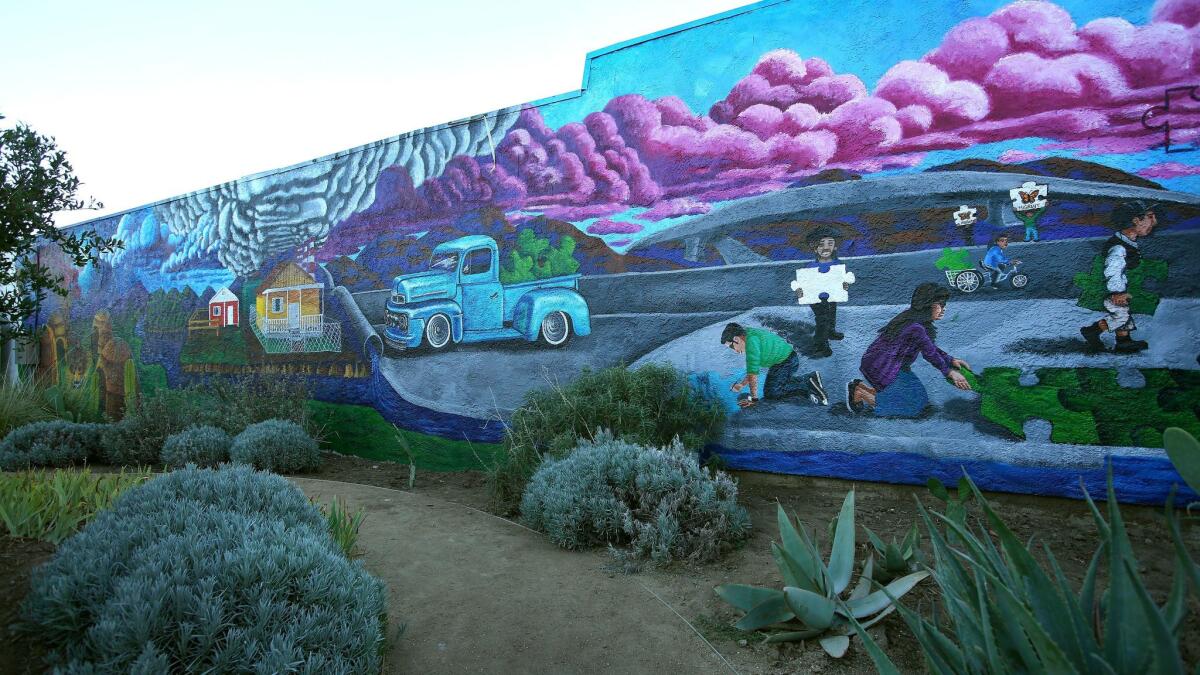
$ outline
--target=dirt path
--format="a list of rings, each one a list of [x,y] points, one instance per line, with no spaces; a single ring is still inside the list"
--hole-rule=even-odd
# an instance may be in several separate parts
[[[731,671],[686,623],[632,577],[604,569],[604,557],[561,550],[536,533],[492,515],[430,496],[368,486],[292,477],[308,496],[325,500],[335,495],[346,498],[350,509],[365,508],[368,514],[358,539],[366,568],[388,584],[390,621],[407,624],[402,637],[390,643],[386,672],[405,673],[718,673]]]

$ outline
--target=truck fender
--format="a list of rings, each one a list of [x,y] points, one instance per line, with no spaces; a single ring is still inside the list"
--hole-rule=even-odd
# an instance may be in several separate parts
[[[405,308],[410,314],[412,322],[421,324],[422,330],[428,319],[437,314],[444,314],[449,317],[452,330],[452,340],[456,343],[461,342],[463,334],[463,325],[462,312],[460,306],[452,300],[434,300],[418,304],[414,306],[410,305]]]
[[[590,334],[590,313],[586,300],[577,292],[568,288],[548,288],[530,291],[522,296],[514,309],[513,320],[513,328],[518,331],[529,341],[537,341],[542,322],[551,311],[564,311],[571,320],[571,327],[575,335],[585,336]]]

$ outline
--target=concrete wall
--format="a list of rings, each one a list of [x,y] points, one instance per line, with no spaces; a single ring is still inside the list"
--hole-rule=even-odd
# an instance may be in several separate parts
[[[143,390],[212,374],[289,373],[306,377],[324,400],[373,404],[391,421],[414,431],[474,440],[498,440],[502,420],[547,373],[567,381],[585,367],[671,362],[730,411],[728,430],[712,447],[731,467],[906,483],[956,479],[963,466],[988,488],[1079,497],[1078,479],[1098,490],[1110,458],[1123,499],[1155,503],[1178,478],[1160,448],[1163,428],[1178,425],[1200,434],[1199,311],[1200,168],[1195,160],[1200,0],[973,3],[927,0],[916,5],[850,0],[832,14],[813,1],[767,1],[599,51],[588,57],[581,91],[422,130],[170,199],[80,226],[123,239],[124,249],[81,271],[52,249],[42,255],[68,278],[70,297],[50,300],[39,318],[45,374],[79,381],[89,372],[129,367]],[[469,306],[465,322],[442,300],[457,350],[393,349],[405,341],[384,306],[394,290],[405,294],[408,326],[435,326],[419,295],[449,281],[428,275],[393,287],[394,278],[427,269],[434,247],[474,235],[490,236],[500,248],[499,279],[509,285],[574,274],[582,304],[567,291],[515,312],[489,306],[519,292],[453,299]],[[730,322],[770,331],[793,345],[802,391],[741,409],[730,387],[745,376],[744,358],[720,344]],[[875,368],[882,328],[908,308],[917,289],[939,303],[905,315],[936,343],[958,366],[916,356],[898,385]],[[1157,223],[1137,239],[1143,263],[1127,273],[1134,323],[1102,333],[1103,349],[1089,348],[1081,327],[1124,324],[1123,312],[1104,309],[1118,270],[1103,270],[1113,234],[1152,207]],[[257,317],[255,298],[268,271],[290,260],[326,286],[321,316]],[[496,310],[536,333],[557,308],[591,329],[557,350],[492,333],[464,333]],[[1006,255],[1023,260],[1023,285],[977,286],[976,266],[998,235],[1010,237]],[[223,287],[241,298],[240,325],[212,331],[192,318]],[[831,240],[842,267],[807,277],[821,239]],[[803,301],[797,290],[836,296],[836,325]],[[120,414],[124,382],[110,377],[98,402]],[[876,407],[847,406],[857,378],[875,391]],[[963,373],[972,389],[953,387],[948,372]]]

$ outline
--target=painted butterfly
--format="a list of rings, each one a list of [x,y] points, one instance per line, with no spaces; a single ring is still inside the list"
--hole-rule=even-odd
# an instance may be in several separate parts
[[[1023,204],[1030,204],[1036,202],[1039,196],[1040,191],[1036,189],[1028,192],[1017,190]]]

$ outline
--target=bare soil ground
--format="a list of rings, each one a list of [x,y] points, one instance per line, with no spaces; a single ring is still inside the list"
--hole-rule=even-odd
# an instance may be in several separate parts
[[[13,675],[39,672],[37,665],[40,661],[42,651],[36,641],[13,634],[10,627],[18,617],[19,606],[28,593],[31,570],[51,557],[57,547],[45,542],[0,536],[0,673]]]
[[[919,517],[915,498],[928,508],[940,510],[941,504],[923,487],[734,471],[739,483],[739,501],[749,510],[755,530],[744,546],[712,564],[695,567],[673,566],[663,569],[650,569],[629,577],[631,583],[643,582],[684,617],[742,673],[780,674],[798,672],[873,673],[875,668],[855,638],[845,658],[833,661],[815,644],[762,645],[756,635],[739,632],[730,625],[740,618],[739,612],[716,597],[712,587],[726,582],[783,587],[770,553],[770,543],[778,538],[775,518],[777,501],[811,528],[823,531],[838,511],[848,490],[856,490],[856,522],[872,529],[884,539],[899,538]],[[1018,537],[1048,543],[1070,581],[1078,587],[1096,548],[1096,531],[1091,513],[1085,501],[989,492],[988,500]],[[1174,576],[1174,554],[1161,508],[1124,505],[1122,511],[1148,589],[1158,602],[1164,602]],[[309,477],[408,490],[408,466],[330,454],[321,470]],[[413,491],[484,510],[488,507],[487,485],[481,472],[434,473],[416,471]],[[873,634],[902,672],[921,672],[923,663],[916,640],[900,618],[893,614],[873,629]],[[1181,642],[1185,662],[1191,670],[1200,660],[1200,604],[1191,599],[1189,616]],[[932,580],[927,580],[905,597],[906,605],[928,609],[938,597]],[[1194,552],[1200,549],[1200,527],[1184,521],[1185,534]],[[613,568],[605,552],[593,551],[597,568]],[[869,547],[860,533],[858,561],[864,560]]]
[[[741,633],[731,626],[740,614],[713,594],[713,587],[724,582],[782,587],[770,553],[770,542],[777,538],[775,511],[777,501],[810,527],[822,531],[836,514],[848,489],[856,489],[856,520],[884,537],[899,536],[918,518],[916,498],[932,509],[941,505],[920,487],[741,472],[735,472],[740,484],[740,502],[750,511],[755,531],[743,547],[708,565],[645,570],[637,575],[621,575],[605,551],[572,553],[588,562],[589,568],[650,592],[680,615],[679,631],[691,634],[694,627],[739,673],[785,674],[798,672],[869,673],[875,669],[855,638],[845,659],[830,660],[816,644],[762,645],[757,635]],[[1070,580],[1078,585],[1095,550],[1095,527],[1085,501],[989,493],[989,500],[1018,536],[1048,543]],[[53,553],[53,545],[0,537],[0,673],[33,672],[38,645],[14,639],[7,629],[28,589],[29,572]],[[1148,588],[1156,601],[1163,602],[1173,580],[1174,556],[1161,509],[1136,506],[1121,507]],[[326,453],[326,464],[317,472],[301,476],[409,491],[409,466]],[[439,473],[417,470],[411,491],[486,511],[489,499],[484,475],[475,472]],[[871,632],[904,673],[924,670],[916,641],[899,617],[892,615]],[[1191,600],[1189,619],[1180,642],[1189,671],[1200,661],[1200,603]],[[513,655],[503,661],[517,673],[528,650],[562,648],[529,640],[515,640]],[[906,604],[928,609],[938,596],[931,579],[906,596]],[[451,642],[470,641],[481,625],[464,620],[462,636],[446,635]],[[1194,552],[1200,549],[1200,526],[1185,522],[1185,535]],[[613,645],[615,652],[656,649],[653,639],[641,644]],[[866,556],[866,544],[859,535],[859,561]],[[603,623],[605,616],[590,616],[589,621]],[[696,649],[708,649],[698,637]],[[425,551],[424,555],[436,557],[437,551]]]

